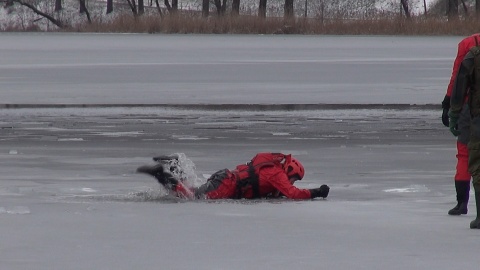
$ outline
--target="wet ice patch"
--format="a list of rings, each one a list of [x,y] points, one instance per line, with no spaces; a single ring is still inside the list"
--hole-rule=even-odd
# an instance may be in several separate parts
[[[29,208],[25,206],[15,206],[10,208],[0,207],[0,214],[29,214],[31,213]]]
[[[397,188],[389,189],[384,190],[384,192],[391,193],[411,193],[424,192],[428,192],[430,191],[426,186],[422,185],[412,185],[410,186],[401,188]]]
[[[246,217],[251,216],[251,215],[243,213],[228,213],[225,212],[221,213],[216,213],[215,215],[219,216],[232,217]]]
[[[173,140],[174,139],[181,140],[208,140],[209,138],[204,137],[200,137],[192,135],[172,135]]]
[[[128,132],[94,132],[95,135],[110,137],[119,137],[126,136],[135,137],[139,135],[143,134],[143,132],[137,131],[130,131]]]
[[[315,137],[293,137],[288,139],[295,140],[324,140],[327,138]]]
[[[64,196],[58,197],[63,201],[71,202],[76,203],[81,203],[94,201],[101,202],[117,202],[121,203],[138,202],[153,202],[166,203],[187,202],[185,200],[178,198],[173,194],[169,194],[166,190],[162,189],[153,190],[152,188],[147,190],[127,193],[128,194],[96,194],[80,195],[80,194]]]
[[[272,132],[272,135],[275,136],[287,136],[291,135],[291,133],[285,132]]]
[[[83,187],[79,188],[70,188],[67,190],[65,191],[69,192],[73,192],[76,193],[80,192],[83,193],[81,192],[88,193],[93,193],[97,192],[97,190],[90,188],[86,187]]]
[[[371,187],[367,184],[342,184],[344,185],[335,186],[335,189],[347,188],[348,189],[365,189]],[[329,186],[332,187],[332,185]]]
[[[19,187],[4,187],[0,188],[0,196],[22,196],[21,192]]]
[[[84,141],[84,139],[82,138],[62,138],[58,139],[58,141]]]
[[[322,135],[319,137],[326,138],[349,138],[349,135]]]

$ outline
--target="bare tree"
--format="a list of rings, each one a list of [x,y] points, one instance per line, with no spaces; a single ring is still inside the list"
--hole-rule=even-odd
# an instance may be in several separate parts
[[[55,12],[62,10],[62,0],[55,0],[55,9],[54,7]]]
[[[286,19],[290,19],[294,17],[294,0],[285,0],[284,7],[284,18]]]
[[[172,0],[172,12],[175,13],[178,11],[178,0]],[[169,1],[167,0],[166,0],[164,1]]]
[[[167,11],[171,12],[172,8],[168,0],[164,0],[164,3],[167,9]]]
[[[480,0],[475,0],[475,4],[476,16],[478,18],[480,18]]]
[[[458,0],[447,0],[447,12],[448,20],[454,20],[458,19]]]
[[[258,16],[261,18],[266,18],[266,8],[267,0],[259,0]]]
[[[107,7],[106,14],[108,14],[112,12],[113,12],[113,0],[107,0]]]
[[[308,0],[305,0],[304,7],[304,18],[307,18],[308,12]]]
[[[410,11],[409,12],[409,7],[408,0],[401,0],[401,4],[405,13],[405,14],[407,18],[411,18]]]
[[[206,18],[207,17],[209,16],[209,12],[210,4],[209,0],[202,0],[202,16]]]
[[[172,0],[172,4],[169,3],[169,0],[164,0],[164,3],[167,9],[170,14],[175,14],[178,10],[178,0]]]
[[[155,3],[158,11],[161,17],[163,18],[163,13],[160,7],[159,2],[158,0],[155,0]]]
[[[46,13],[41,11],[38,9],[33,5],[23,0],[8,0],[7,2],[7,6],[13,5],[13,4],[17,3],[30,9],[31,10],[35,13],[45,18],[51,22],[55,25],[60,28],[64,28],[64,26],[60,20],[58,20]]]
[[[240,4],[240,0],[233,0],[232,3],[232,13],[230,13],[234,16],[239,15]]]
[[[87,19],[89,23],[92,23],[89,11],[88,10],[85,3],[85,0],[79,0],[80,8],[80,12],[81,14],[85,13],[87,17]]]
[[[227,0],[214,0],[214,4],[217,10],[217,14],[220,16],[223,16],[225,14],[226,8],[226,4]]]
[[[462,6],[464,10],[465,16],[468,16],[469,13],[468,8],[464,0],[460,0],[462,4]]]
[[[138,0],[138,14],[140,15],[144,14],[145,10],[144,5],[144,0]]]
[[[135,1],[136,0],[126,0],[129,6],[132,11],[133,15],[136,16],[138,15],[137,9],[137,5]]]

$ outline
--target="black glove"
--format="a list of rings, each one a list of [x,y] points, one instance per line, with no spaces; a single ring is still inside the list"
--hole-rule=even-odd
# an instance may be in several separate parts
[[[329,189],[331,189],[326,185],[321,185],[321,187],[319,188],[314,189],[310,189],[311,197],[312,199],[318,197],[326,198],[327,197],[329,193]]]
[[[460,135],[460,131],[458,129],[458,123],[457,125],[459,118],[459,114],[450,111],[448,114],[449,118],[449,128],[452,134],[456,137]]]
[[[449,119],[448,112],[450,108],[450,97],[446,95],[442,103],[443,112],[442,113],[442,123],[445,125],[443,126],[449,127]]]

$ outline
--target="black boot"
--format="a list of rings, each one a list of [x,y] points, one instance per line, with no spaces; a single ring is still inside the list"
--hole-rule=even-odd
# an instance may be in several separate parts
[[[155,165],[145,165],[137,168],[137,172],[139,173],[143,173],[148,174],[156,178],[158,182],[166,188],[169,189],[174,189],[174,187],[178,184],[178,180],[170,173],[164,171],[164,168],[162,164],[157,164]]]
[[[159,183],[165,186],[167,183],[166,179],[164,175],[164,169],[162,164],[157,164],[155,165],[147,165],[141,166],[137,168],[137,173],[144,173],[152,176],[156,178]]]
[[[143,173],[148,174],[154,177],[157,175],[162,175],[164,170],[163,165],[161,164],[158,164],[154,165],[146,165],[138,167],[136,171],[138,172],[136,173]]]
[[[480,191],[475,191],[475,195],[476,207],[477,215],[476,219],[471,222],[470,224],[470,228],[473,229],[480,229]]]
[[[157,162],[162,162],[174,160],[178,160],[179,158],[180,157],[176,154],[173,154],[169,155],[162,155],[154,157],[153,158],[154,161]]]
[[[179,183],[179,182],[172,174],[168,172],[164,172],[163,175],[164,183],[163,185],[168,189],[172,190],[176,190],[176,188]]]
[[[470,186],[470,181],[455,181],[455,185],[457,196],[457,205],[448,212],[449,215],[456,215],[467,214],[468,210],[468,205]]]

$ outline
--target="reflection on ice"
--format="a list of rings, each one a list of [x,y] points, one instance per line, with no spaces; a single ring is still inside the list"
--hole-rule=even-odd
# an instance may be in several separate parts
[[[150,189],[143,191],[127,193],[128,194],[106,194],[84,195],[75,195],[61,196],[59,201],[71,203],[84,203],[101,202],[124,203],[154,202],[155,203],[198,203],[221,204],[239,204],[246,205],[264,203],[276,204],[293,202],[298,203],[303,202],[284,198],[253,199],[240,199],[236,200],[232,199],[210,200],[191,200],[180,198],[168,193],[160,187],[159,189]],[[1,213],[2,208],[0,208],[0,215]]]
[[[169,196],[164,189],[150,189],[145,191],[133,192],[125,194],[99,194],[91,195],[93,194],[85,195],[69,195],[59,196],[60,201],[67,202],[79,202],[86,203],[95,201],[96,202],[160,202],[181,202],[182,200],[177,198],[173,196]]]
[[[0,214],[19,214],[21,215],[26,214],[30,214],[31,212],[29,208],[25,206],[16,206],[7,208],[3,207],[0,207]]]
[[[384,190],[384,192],[391,193],[401,193],[426,192],[430,192],[430,189],[423,185],[412,185],[410,186],[401,188],[397,188],[389,189]]]

